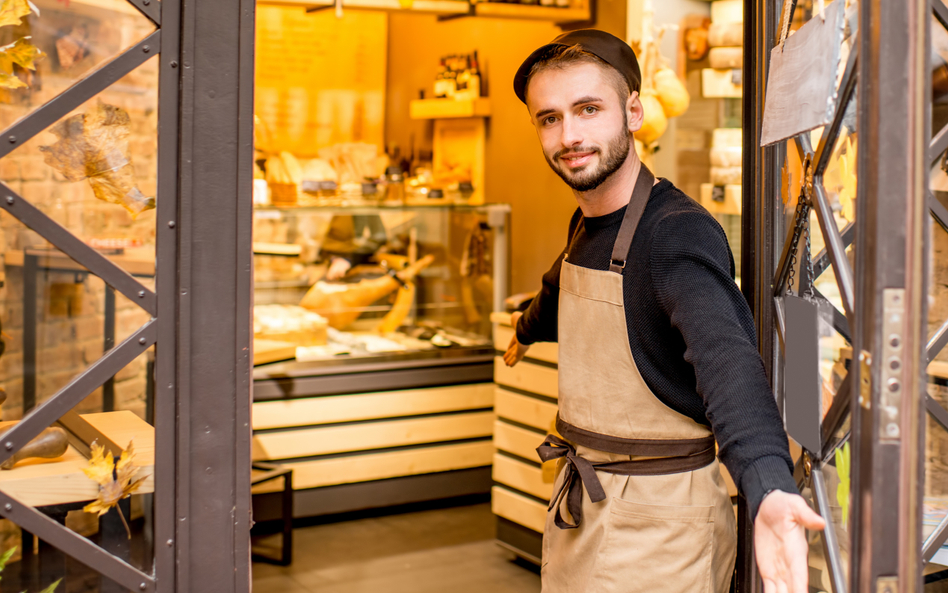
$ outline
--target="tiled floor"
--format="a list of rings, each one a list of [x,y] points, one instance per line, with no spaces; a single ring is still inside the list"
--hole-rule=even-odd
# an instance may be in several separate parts
[[[299,528],[294,533],[294,563],[288,568],[259,563],[253,565],[253,593],[409,593],[468,593],[488,591],[492,593],[535,593],[540,591],[539,576],[533,569],[515,562],[513,556],[494,543],[494,518],[487,503],[459,507],[403,513]]]

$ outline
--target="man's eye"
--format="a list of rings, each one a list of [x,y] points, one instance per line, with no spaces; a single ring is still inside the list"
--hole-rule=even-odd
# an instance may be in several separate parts
[[[554,116],[550,116],[546,118],[545,117],[544,124],[547,125],[551,125],[555,123],[556,119]]]
[[[589,115],[596,113],[598,110],[598,108],[594,106],[587,106],[582,110],[587,114],[591,114]]]

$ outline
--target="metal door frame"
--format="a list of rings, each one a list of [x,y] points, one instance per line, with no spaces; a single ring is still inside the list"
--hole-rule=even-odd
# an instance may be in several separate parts
[[[152,319],[44,403],[28,412],[20,423],[4,435],[1,463],[152,345],[156,345],[155,387],[155,571],[144,573],[0,490],[0,514],[129,590],[171,593],[175,591],[250,591],[250,450],[252,269],[251,242],[252,206],[254,0],[125,0],[156,25],[156,31],[89,74],[62,93],[1,133],[0,159],[151,58],[159,60],[156,288],[153,292],[0,182],[0,206],[150,314]]]
[[[827,133],[832,142],[813,148],[806,134],[775,147],[759,148],[768,61],[784,4],[781,0],[744,0],[744,133],[742,250],[744,294],[754,311],[761,353],[782,411],[782,356],[777,326],[782,314],[777,299],[785,291],[787,251],[784,237],[774,237],[780,211],[781,167],[788,149],[812,156],[805,192],[817,214],[828,251],[813,258],[818,271],[831,261],[845,308],[834,324],[841,333],[850,335],[854,353],[852,367],[823,423],[823,451],[807,452],[806,473],[813,487],[815,501],[825,512],[828,508],[820,467],[832,448],[829,439],[851,414],[853,463],[851,571],[848,580],[844,577],[831,521],[822,536],[834,592],[920,592],[922,564],[948,537],[948,521],[921,547],[925,409],[948,427],[948,414],[925,394],[927,362],[948,342],[948,323],[926,346],[927,298],[927,217],[930,209],[938,224],[948,223],[948,214],[928,192],[928,166],[948,145],[948,131],[942,130],[930,146],[930,11],[948,25],[948,13],[940,0],[908,0],[904,2],[860,0],[858,17],[860,34],[838,92],[843,100]],[[858,190],[856,222],[840,234],[832,218],[821,178],[849,99],[858,100]],[[761,591],[753,554],[753,527],[742,499],[739,512],[738,591]],[[857,257],[854,273],[847,262],[845,248],[855,240]]]

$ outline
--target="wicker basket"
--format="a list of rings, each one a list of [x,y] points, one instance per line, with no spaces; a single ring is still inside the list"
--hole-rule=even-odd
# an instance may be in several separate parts
[[[286,205],[293,205],[297,204],[298,188],[296,184],[277,183],[271,182],[269,184],[271,196],[271,202],[275,205],[279,206]]]

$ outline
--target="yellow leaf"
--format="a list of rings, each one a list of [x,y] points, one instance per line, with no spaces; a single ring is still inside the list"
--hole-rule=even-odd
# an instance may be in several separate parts
[[[0,27],[10,25],[20,25],[22,17],[28,15],[31,11],[27,0],[3,0],[0,4]]]
[[[12,62],[26,69],[35,70],[35,61],[41,59],[46,56],[43,52],[29,41],[30,37],[24,37],[19,39],[14,43],[4,47],[0,56],[0,60]],[[7,71],[11,68],[5,68]]]
[[[92,455],[89,462],[89,467],[83,468],[83,472],[91,479],[97,483],[102,487],[112,482],[114,465],[112,456],[105,453],[105,448],[97,444],[93,443],[91,447]]]
[[[99,492],[96,500],[84,507],[84,512],[93,513],[101,516],[117,505],[123,499],[128,497],[137,490],[145,479],[144,477],[131,481],[141,469],[134,462],[134,451],[133,444],[131,441],[128,446],[122,453],[116,464],[112,455],[105,452],[104,448],[94,444],[88,468],[83,469],[84,473],[91,479],[99,484]],[[122,515],[123,523],[126,518]],[[121,514],[120,507],[117,511]]]
[[[25,83],[16,76],[11,73],[0,71],[0,88],[15,89],[28,87]]]

